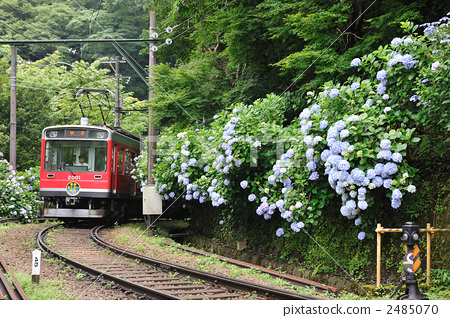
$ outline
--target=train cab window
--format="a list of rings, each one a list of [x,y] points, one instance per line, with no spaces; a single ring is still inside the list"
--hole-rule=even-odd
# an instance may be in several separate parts
[[[106,155],[107,145],[106,141],[73,140],[47,140],[45,146],[45,150],[44,169],[47,171],[59,171],[82,172],[104,172],[106,169]]]

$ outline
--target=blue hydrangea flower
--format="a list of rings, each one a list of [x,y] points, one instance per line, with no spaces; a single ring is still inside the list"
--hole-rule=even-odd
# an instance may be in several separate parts
[[[383,183],[384,188],[389,189],[391,186],[392,179],[385,179]]]
[[[318,179],[319,177],[318,171],[317,173],[316,171],[312,173],[311,174],[309,178],[309,180],[312,180],[313,181]]]
[[[351,88],[352,91],[355,91],[360,88],[360,84],[357,82],[353,82],[355,83],[352,83],[350,88]]]
[[[284,200],[281,199],[279,200],[275,203],[276,207],[278,207],[280,209],[284,208]]]
[[[305,154],[307,159],[309,160],[313,159],[314,155],[314,150],[313,148],[309,148],[306,152],[306,154]]]
[[[361,225],[362,221],[360,218],[355,219],[355,222],[354,222],[356,226],[357,226]]]
[[[296,232],[298,232],[304,227],[304,223],[302,222],[297,222],[299,223],[294,222],[292,223],[291,224],[291,229]]]
[[[356,168],[351,171],[351,176],[352,176],[354,180],[362,182],[363,180],[364,182],[365,174],[362,170],[361,170],[358,168]]]
[[[245,189],[248,185],[248,181],[244,180],[240,182],[240,185],[242,189]]]
[[[335,88],[330,90],[330,95],[329,93],[330,98],[334,98],[338,96],[339,92],[339,90]]]
[[[362,200],[360,201],[358,201],[358,209],[359,207],[362,211],[363,210],[367,209],[368,205],[368,203],[366,201]]]
[[[284,229],[283,228],[279,228],[278,230],[277,228],[276,235],[278,237],[279,237],[283,235],[284,233]]]
[[[276,176],[274,175],[272,175],[268,177],[268,182],[272,185],[274,185],[276,180]]]
[[[395,174],[398,170],[398,168],[396,164],[391,162],[387,162],[384,167],[384,171],[387,175],[391,175]]]
[[[248,200],[251,202],[252,202],[256,199],[256,195],[255,194],[251,194],[248,196]]]
[[[376,76],[377,80],[381,81],[386,80],[387,72],[386,70],[382,70],[378,71]]]
[[[349,136],[349,131],[346,129],[344,129],[340,131],[340,138],[343,139]]]
[[[386,90],[386,86],[383,84],[379,84],[377,88],[377,93],[380,95],[384,94],[385,90]]]
[[[361,59],[359,58],[354,58],[351,62],[351,66],[354,67],[356,67],[360,65],[361,61]]]
[[[390,149],[391,147],[391,141],[387,139],[383,139],[385,140],[381,140],[380,145],[381,148],[385,150]]]
[[[392,156],[392,152],[389,150],[384,150],[380,151],[377,155],[377,159],[380,159],[391,160]]]
[[[310,119],[309,118],[311,114],[308,108],[306,108],[300,113],[299,117],[304,120]]]
[[[320,105],[316,104],[314,104],[311,108],[311,112],[315,114],[316,113],[320,110]]]
[[[301,202],[297,202],[295,205],[296,210],[297,209],[300,209],[303,205]]]
[[[440,62],[439,61],[435,61],[437,62],[432,63],[431,68],[432,71],[436,71],[439,66],[440,66]]]
[[[402,194],[400,190],[398,189],[394,189],[392,192],[392,198],[393,200],[397,200],[401,199],[403,195]]]
[[[308,170],[311,171],[315,171],[316,167],[316,163],[313,161],[309,161],[306,166],[307,166]]]
[[[397,153],[393,153],[392,156],[392,161],[396,162],[397,163],[401,163],[403,158],[402,159],[402,155],[400,153],[396,152]]]
[[[349,200],[345,202],[347,203],[346,204],[347,208],[354,209],[356,208],[356,202],[353,200]]]
[[[401,200],[399,199],[393,199],[391,202],[391,207],[395,209],[399,208],[401,205]]]
[[[341,120],[337,121],[334,125],[334,126],[337,130],[338,132],[345,128],[346,124],[343,120]]]
[[[364,240],[366,236],[366,233],[364,232],[359,232],[358,235],[358,239],[360,240]]]
[[[395,38],[391,41],[391,45],[396,46],[402,45],[403,41],[401,38],[397,37]]]
[[[321,156],[321,160],[325,162],[332,154],[330,150],[328,149],[324,149],[326,150],[322,151]]]
[[[338,165],[338,169],[342,171],[346,171],[350,169],[350,165],[348,161],[344,160],[341,160]]]
[[[327,128],[328,124],[328,121],[324,120],[322,120],[321,122],[320,120],[319,129],[323,129]]]
[[[373,180],[373,184],[377,187],[381,187],[383,184],[383,180],[380,176],[376,176]]]
[[[417,60],[413,60],[413,57],[409,54],[407,54],[403,56],[402,61],[403,64],[406,69],[410,69],[418,62]]]

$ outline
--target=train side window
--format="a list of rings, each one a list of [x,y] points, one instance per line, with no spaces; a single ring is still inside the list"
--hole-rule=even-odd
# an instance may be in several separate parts
[[[127,176],[130,172],[130,151],[127,149],[125,149],[125,161],[124,159],[125,167],[125,173]]]
[[[118,156],[119,157],[118,164],[118,174],[123,174],[124,172],[124,148],[120,148]]]

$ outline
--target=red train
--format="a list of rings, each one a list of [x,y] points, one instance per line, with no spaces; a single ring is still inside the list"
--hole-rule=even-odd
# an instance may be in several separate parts
[[[110,128],[103,126],[85,125],[50,126],[44,129],[42,135],[41,154],[40,194],[44,199],[43,216],[53,218],[74,218],[78,219],[95,218],[113,219],[142,216],[142,193],[139,185],[130,176],[135,163],[134,158],[138,156],[142,146],[140,138],[119,128]]]

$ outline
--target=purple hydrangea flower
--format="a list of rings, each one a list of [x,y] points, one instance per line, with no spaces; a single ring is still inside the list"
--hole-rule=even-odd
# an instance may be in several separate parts
[[[252,202],[256,199],[256,195],[252,193],[252,194],[249,195],[248,198],[249,201]]]
[[[357,226],[361,225],[362,221],[360,218],[356,218],[358,219],[355,219],[355,225]]]
[[[358,239],[360,240],[364,240],[366,236],[366,233],[364,232],[359,232],[358,235]]]
[[[283,228],[279,228],[278,230],[277,228],[276,235],[278,237],[279,237],[283,235],[284,233],[284,229]]]

